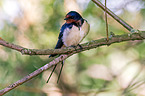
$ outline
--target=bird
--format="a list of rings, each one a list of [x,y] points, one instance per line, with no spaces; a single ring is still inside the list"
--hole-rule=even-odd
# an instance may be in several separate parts
[[[60,30],[60,32],[58,38],[57,45],[56,43],[55,49],[60,49],[65,47],[74,46],[80,46],[82,49],[81,45],[78,44],[86,37],[86,36],[89,32],[90,28],[90,26],[86,19],[83,18],[78,12],[74,11],[71,11],[67,13],[64,20],[66,21],[62,26]],[[47,81],[48,84],[48,82],[51,77],[51,76],[53,73],[57,65],[55,65]],[[62,60],[62,65],[60,71],[57,82],[58,83],[60,76],[63,66],[63,62],[64,63]],[[53,54],[48,57],[53,57],[57,55],[58,54]]]

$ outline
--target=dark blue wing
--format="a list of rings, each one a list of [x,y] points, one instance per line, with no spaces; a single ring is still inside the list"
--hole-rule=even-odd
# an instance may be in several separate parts
[[[65,24],[61,27],[60,32],[57,43],[55,47],[55,49],[60,49],[63,45],[63,41],[62,40],[64,29],[66,28],[66,24]],[[54,55],[50,55],[49,57],[53,57],[57,55],[58,54],[52,54]]]
[[[58,41],[55,47],[55,49],[60,49],[63,45],[64,44],[62,40],[63,38],[63,34],[65,29],[67,28],[71,29],[73,25],[74,24],[69,24],[65,23],[61,28],[60,33],[58,39]],[[48,57],[53,57],[57,55],[58,54],[53,54],[55,55],[51,55]]]
[[[55,48],[56,49],[58,49],[62,47],[63,45],[63,40],[62,42],[63,36],[63,34],[66,28],[67,28],[71,29],[74,24],[73,23],[69,24],[65,23],[61,28],[60,33],[58,39],[59,39]]]
[[[71,29],[73,25],[73,24],[74,23],[70,24],[65,23],[61,28],[60,33],[58,39],[59,39],[55,48],[56,49],[58,49],[62,47],[63,45],[63,40],[62,42],[64,30],[67,28]]]
[[[60,33],[58,39],[58,41],[56,45],[55,49],[58,49],[62,47],[63,45],[63,40],[62,42],[64,30],[67,28],[71,29],[73,25],[74,24],[69,24],[65,23],[61,28]]]
[[[62,39],[59,39],[55,47],[55,49],[59,49],[63,46],[63,42]]]
[[[58,39],[58,41],[55,47],[55,49],[60,49],[63,45],[63,41],[62,40],[64,29],[66,28],[66,24],[64,24],[61,28],[60,33]]]

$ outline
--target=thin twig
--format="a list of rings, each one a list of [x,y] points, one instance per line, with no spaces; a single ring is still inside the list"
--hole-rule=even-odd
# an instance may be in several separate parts
[[[133,83],[139,75],[141,72],[142,71],[143,67],[140,68],[140,70],[136,73],[136,75],[131,79],[131,81],[129,82],[128,86],[124,89],[123,94],[130,91],[138,87],[141,85],[137,83],[140,83],[141,81],[137,81],[135,83]],[[137,84],[138,84],[138,85]],[[139,85],[139,86],[138,85]]]
[[[127,88],[132,87],[133,87],[132,84],[135,80],[140,74],[144,67],[141,67],[140,69],[132,79],[128,85]]]
[[[145,81],[142,81],[142,82],[137,82],[136,86],[134,86],[133,88],[131,88],[129,90],[127,90],[127,92],[133,91],[132,90],[136,89],[142,85],[145,84]],[[140,83],[139,85],[138,83]],[[138,84],[138,85],[137,84]]]
[[[123,26],[129,31],[132,31],[133,29],[133,27],[131,26],[119,17],[110,10],[107,8],[106,7],[106,12],[113,18]],[[105,6],[98,0],[92,0],[92,1],[105,11]]]
[[[109,40],[108,33],[108,23],[107,18],[107,14],[106,9],[107,11],[107,5],[106,4],[107,0],[105,0],[105,16],[106,26],[106,30],[107,38],[107,42]]]

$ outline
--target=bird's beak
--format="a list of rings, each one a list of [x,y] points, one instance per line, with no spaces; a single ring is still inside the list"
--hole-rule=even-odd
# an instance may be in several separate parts
[[[68,20],[70,18],[66,18],[63,20]]]

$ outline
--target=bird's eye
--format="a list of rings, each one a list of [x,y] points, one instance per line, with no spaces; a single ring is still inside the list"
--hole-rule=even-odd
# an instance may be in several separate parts
[[[71,19],[74,19],[74,17],[72,16],[68,17]]]

